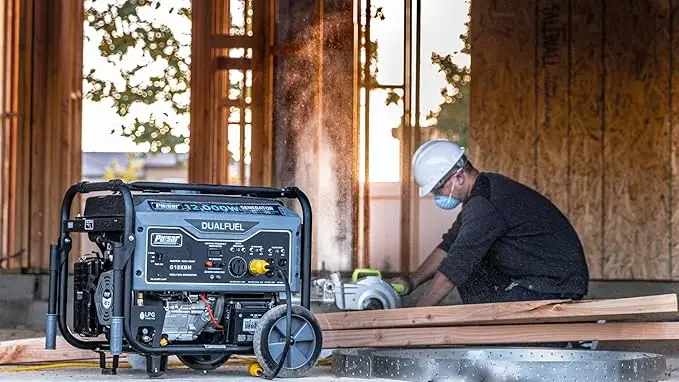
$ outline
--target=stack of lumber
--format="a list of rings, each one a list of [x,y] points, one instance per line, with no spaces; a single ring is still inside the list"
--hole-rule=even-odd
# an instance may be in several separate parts
[[[329,313],[316,315],[323,330],[324,348],[389,347],[535,343],[578,341],[622,341],[679,340],[679,322],[674,322],[679,316],[676,293],[660,295],[614,299],[578,301],[564,300],[551,300],[461,305]]]
[[[579,341],[626,341],[679,340],[679,310],[676,294],[661,295],[627,298],[583,301],[553,300],[393,309],[315,314],[323,331],[323,347],[327,349],[341,348],[476,345]],[[58,336],[56,350],[45,350],[45,337],[0,342],[0,365],[78,361],[98,361],[97,353],[72,347],[62,338]]]

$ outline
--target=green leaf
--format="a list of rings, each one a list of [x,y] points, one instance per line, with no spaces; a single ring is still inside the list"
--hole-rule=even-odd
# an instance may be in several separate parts
[[[178,100],[187,97],[190,87],[190,56],[179,52],[190,52],[190,45],[180,43],[169,26],[157,22],[153,19],[147,20],[140,16],[144,11],[151,14],[161,12],[159,0],[127,0],[121,3],[109,4],[100,12],[92,4],[84,11],[86,24],[95,30],[101,39],[98,46],[100,54],[109,62],[120,69],[120,76],[114,80],[101,78],[94,67],[83,77],[89,86],[84,96],[95,102],[110,101],[119,116],[127,116],[132,106],[136,104],[153,104],[158,101],[167,101],[179,116],[189,113],[189,104]],[[187,143],[189,138],[176,133],[179,127],[169,128],[169,116],[162,115],[158,118],[151,116],[144,120],[137,119],[129,126],[123,128],[121,134],[132,139],[135,143],[150,143],[151,150],[174,151],[177,144]],[[163,63],[164,69],[160,75],[149,75],[146,70],[156,63]],[[139,61],[130,62],[127,56],[133,49],[141,49],[143,59]],[[190,9],[182,8],[177,11],[170,11],[181,15],[190,20]]]

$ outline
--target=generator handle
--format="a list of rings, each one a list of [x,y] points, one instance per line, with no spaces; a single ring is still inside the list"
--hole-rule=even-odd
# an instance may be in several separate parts
[[[84,342],[76,339],[70,331],[66,320],[67,314],[67,306],[65,301],[59,301],[57,290],[60,298],[67,299],[68,287],[68,265],[67,258],[71,248],[72,240],[66,231],[63,222],[69,220],[73,202],[77,194],[104,191],[120,192],[123,197],[125,206],[124,238],[129,239],[123,241],[122,251],[123,257],[118,256],[114,257],[114,289],[113,318],[111,345],[111,349],[114,354],[120,354],[122,347],[122,339],[118,333],[122,333],[123,289],[122,271],[134,248],[134,208],[132,196],[128,185],[119,179],[102,182],[80,182],[69,187],[64,196],[60,213],[61,219],[59,240],[56,246],[51,250],[50,263],[50,284],[48,305],[46,347],[55,348],[56,331],[54,327],[57,323],[61,334],[67,342],[73,346],[81,348],[95,349],[107,343],[103,341]]]
[[[262,187],[257,187],[234,185],[193,184],[181,183],[158,182],[144,181],[129,182],[129,186],[132,190],[145,191],[153,190],[161,192],[182,191],[194,191],[204,193],[235,196],[233,195],[260,197],[268,198],[283,197],[289,197],[290,189],[286,188]]]
[[[298,200],[302,208],[303,218],[303,230],[301,239],[302,243],[301,260],[302,264],[301,277],[302,278],[301,303],[303,307],[310,309],[310,296],[311,274],[312,242],[312,209],[310,201],[306,194],[300,189],[296,187],[290,187],[287,191]]]

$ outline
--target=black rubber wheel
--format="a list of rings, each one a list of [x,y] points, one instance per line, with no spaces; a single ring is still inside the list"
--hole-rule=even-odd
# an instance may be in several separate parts
[[[195,355],[177,355],[178,359],[186,366],[190,368],[195,370],[208,371],[213,370],[221,366],[230,358],[231,354],[227,353],[225,354],[217,354]]]
[[[277,377],[284,378],[296,378],[304,376],[316,363],[322,349],[322,331],[314,315],[302,306],[292,305],[291,342],[287,356]],[[287,327],[286,313],[287,305],[279,305],[265,313],[259,321],[254,335],[253,344],[256,357],[263,370],[265,375],[272,376],[278,365],[278,361],[283,352],[285,344]]]

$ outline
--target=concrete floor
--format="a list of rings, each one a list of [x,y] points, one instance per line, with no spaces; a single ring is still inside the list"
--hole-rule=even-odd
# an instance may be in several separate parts
[[[82,381],[86,380],[93,381],[127,381],[150,380],[144,370],[121,369],[116,376],[101,375],[100,371],[96,368],[66,368],[37,371],[11,372],[0,372],[0,380],[5,381]],[[262,378],[249,377],[246,366],[226,366],[208,373],[204,373],[184,368],[178,368],[170,369],[163,380],[184,381],[198,380],[202,382],[231,380],[240,382],[253,381],[262,382]],[[333,381],[350,382],[367,381],[367,379],[335,378],[330,371],[330,367],[317,367],[306,377],[294,380],[328,382]],[[380,379],[370,379],[370,381],[391,381]]]
[[[130,381],[149,380],[144,370],[121,369],[118,375],[114,376],[101,375],[97,368],[69,368],[35,371],[11,372],[2,372],[4,368],[0,368],[0,380],[5,381],[117,381]],[[202,382],[215,381],[262,381],[262,379],[248,376],[246,366],[226,366],[208,373],[203,373],[183,368],[171,368],[162,380],[185,381],[197,380]],[[301,381],[309,381],[328,382],[332,381],[343,382],[353,382],[366,381],[385,382],[394,380],[379,379],[335,378],[330,371],[330,366],[317,367],[305,378],[295,379]],[[656,382],[679,382],[679,374],[672,372],[668,377]],[[679,365],[679,359],[675,359],[673,363],[675,367]]]

